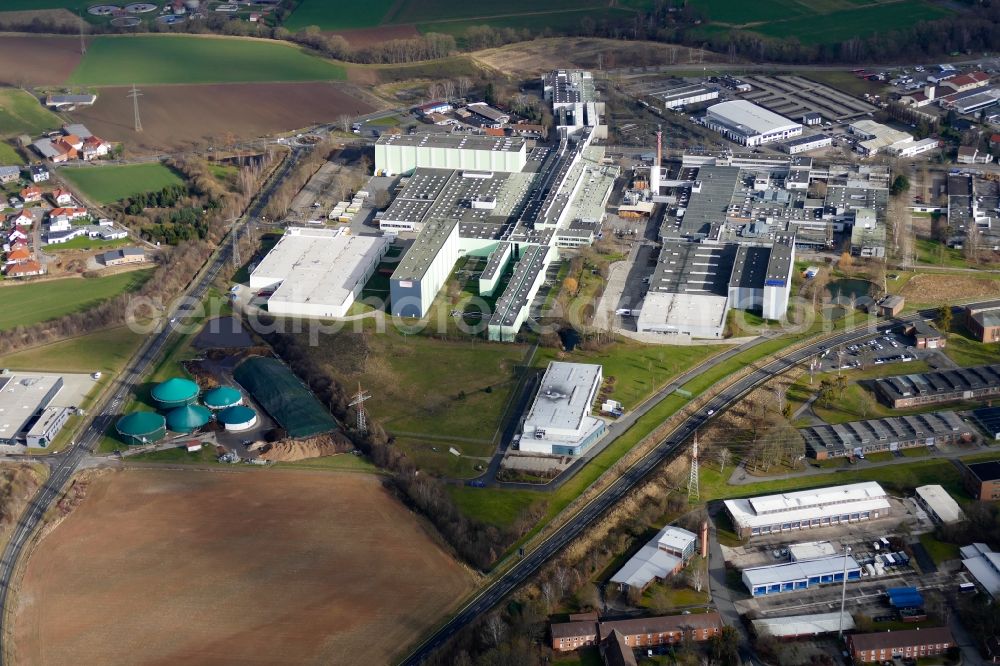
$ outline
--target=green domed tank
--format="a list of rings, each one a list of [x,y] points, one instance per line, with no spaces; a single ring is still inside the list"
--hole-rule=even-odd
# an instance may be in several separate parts
[[[211,412],[205,407],[198,405],[187,405],[173,410],[169,412],[166,418],[166,424],[170,431],[180,433],[191,433],[207,424],[211,419]]]
[[[134,412],[119,419],[116,425],[116,429],[120,437],[126,444],[135,445],[156,442],[164,436],[166,430],[164,416],[151,412]]]

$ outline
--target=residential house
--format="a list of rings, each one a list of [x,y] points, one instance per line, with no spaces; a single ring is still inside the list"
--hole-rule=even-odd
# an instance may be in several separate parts
[[[8,222],[16,226],[27,226],[33,224],[34,220],[34,216],[30,209],[24,209],[8,218]]]
[[[62,207],[58,208],[54,208],[49,211],[49,215],[50,219],[64,217],[71,221],[73,221],[88,217],[89,214],[86,208],[78,207]]]
[[[134,247],[125,248],[114,250],[103,253],[100,257],[102,263],[107,267],[137,263],[142,263],[146,259],[144,251],[140,248]]]
[[[552,649],[557,652],[566,652],[598,644],[607,639],[615,632],[621,635],[626,646],[632,649],[643,647],[678,644],[686,639],[699,642],[706,641],[720,632],[723,625],[719,612],[712,612],[685,615],[660,616],[601,622],[590,619],[551,624]]]
[[[637,662],[634,651],[627,643],[624,636],[616,630],[613,630],[610,635],[601,642],[600,647],[600,653],[606,666],[637,666]]]
[[[422,115],[426,117],[432,114],[444,114],[452,111],[453,107],[451,104],[445,101],[432,101],[417,107],[416,110]]]
[[[32,180],[35,184],[49,180],[50,176],[49,170],[44,165],[34,165],[28,168],[29,170]]]
[[[32,260],[33,254],[27,247],[22,245],[15,249],[13,249],[7,253],[4,261],[5,265],[9,265],[20,264]]]
[[[108,155],[111,148],[111,143],[92,135],[84,139],[80,152],[83,160],[90,161]]]
[[[28,186],[22,189],[19,194],[21,198],[25,203],[38,202],[42,201],[42,190],[33,185],[32,186]]]
[[[32,260],[27,262],[11,266],[4,272],[8,278],[21,278],[35,276],[45,274],[45,267],[37,261]]]
[[[20,169],[16,166],[0,166],[0,184],[4,184],[16,181],[20,178]]]
[[[68,191],[63,189],[57,189],[52,192],[53,200],[56,206],[70,206],[73,202],[72,194]]]
[[[958,149],[957,158],[957,162],[961,164],[987,164],[991,162],[994,157],[989,153],[980,153],[977,147],[963,146]]]

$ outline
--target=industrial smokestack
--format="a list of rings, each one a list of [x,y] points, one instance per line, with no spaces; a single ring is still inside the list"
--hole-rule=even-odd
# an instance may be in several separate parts
[[[659,128],[656,134],[657,138],[657,145],[655,165],[654,165],[658,170],[661,165],[662,155],[662,132]]]
[[[708,523],[705,519],[701,524],[699,533],[700,539],[700,553],[702,557],[707,559],[709,555],[708,540]]]

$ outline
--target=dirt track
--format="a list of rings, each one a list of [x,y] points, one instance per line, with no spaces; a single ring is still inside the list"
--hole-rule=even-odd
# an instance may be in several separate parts
[[[86,500],[42,542],[29,559],[17,599],[13,632],[18,664],[118,663],[151,664],[293,663],[298,664],[387,663],[471,589],[472,577],[434,543],[415,517],[381,488],[379,479],[370,475],[270,470],[231,472],[139,470],[106,474],[92,481]]]
[[[233,140],[255,138],[267,134],[298,129],[320,122],[336,122],[340,114],[359,115],[375,110],[372,106],[354,96],[350,85],[341,83],[270,83],[264,84],[179,85],[146,87],[141,90],[140,109],[143,133],[134,133],[132,100],[127,97],[128,87],[100,87],[97,103],[92,107],[70,113],[75,121],[85,123],[95,134],[112,141],[124,141],[130,152],[175,151],[204,146],[226,144]]]
[[[26,36],[3,34],[0,37],[0,83],[13,86],[21,85],[28,86],[61,84],[65,82],[81,59],[79,38],[31,35]]]

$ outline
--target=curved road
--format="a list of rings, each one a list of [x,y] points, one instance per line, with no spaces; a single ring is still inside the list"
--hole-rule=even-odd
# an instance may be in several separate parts
[[[417,647],[402,663],[408,666],[417,666],[439,648],[454,634],[494,607],[524,582],[546,562],[560,551],[619,501],[661,463],[668,458],[709,419],[708,412],[718,413],[761,384],[829,348],[849,344],[878,332],[882,332],[902,322],[933,316],[934,311],[926,311],[918,314],[884,321],[874,326],[866,325],[860,328],[834,335],[769,362],[727,388],[710,400],[701,411],[689,417],[669,434],[663,441],[626,471],[608,488],[472,599],[454,616]]]
[[[9,631],[6,621],[10,611],[8,607],[10,588],[20,556],[51,505],[61,494],[65,485],[85,458],[92,454],[110,425],[119,415],[121,406],[126,403],[136,386],[160,355],[175,329],[167,324],[146,340],[129,365],[117,380],[117,386],[97,409],[86,429],[66,453],[59,456],[48,478],[23,513],[0,559],[0,666],[2,666],[7,648],[6,642]],[[228,235],[221,243],[218,251],[183,295],[177,299],[169,312],[164,314],[164,319],[172,318],[182,305],[200,301],[221,270],[230,260],[232,248]],[[250,209],[248,219],[258,218],[274,190],[288,174],[303,151],[293,151],[267,183]]]

